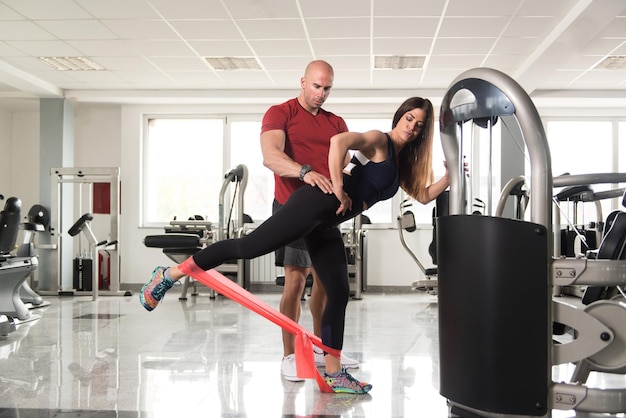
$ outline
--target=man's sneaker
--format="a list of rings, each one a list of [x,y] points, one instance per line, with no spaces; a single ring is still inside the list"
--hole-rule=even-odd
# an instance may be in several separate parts
[[[297,376],[296,361],[294,354],[290,354],[282,359],[281,364],[281,373],[284,379],[289,381],[296,382],[300,382],[305,380]]]
[[[344,367],[336,376],[331,376],[325,373],[324,378],[326,382],[333,390],[336,393],[364,394],[368,392],[372,389],[372,385],[364,382],[360,382],[347,372]]]
[[[164,273],[167,267],[157,267],[153,270],[151,278],[142,288],[139,294],[141,304],[149,311],[153,310],[163,298],[165,293],[174,285],[174,281],[170,278],[164,277]]]
[[[343,354],[341,356],[341,367],[348,369],[358,369],[360,366],[359,361],[348,357]],[[324,355],[323,351],[317,347],[313,347],[314,354],[314,358],[316,366],[325,366],[325,362]]]

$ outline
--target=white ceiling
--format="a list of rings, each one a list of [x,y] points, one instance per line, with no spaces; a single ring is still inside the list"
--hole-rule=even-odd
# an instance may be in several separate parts
[[[596,65],[611,56],[626,56],[626,0],[204,0],[0,0],[0,101],[9,104],[36,102],[38,97],[65,97],[81,101],[117,101],[200,100],[204,97],[253,96],[282,90],[297,91],[304,66],[312,59],[325,59],[335,67],[335,83],[333,97],[363,91],[384,96],[388,91],[444,91],[459,74],[468,69],[481,66],[495,68],[511,76],[533,95],[551,95],[626,98],[626,69],[596,69]],[[85,56],[106,69],[99,71],[58,71],[39,60],[40,56]],[[424,68],[409,70],[374,69],[374,56],[413,55],[425,56]],[[204,57],[254,57],[261,66],[260,70],[218,71],[209,66]]]

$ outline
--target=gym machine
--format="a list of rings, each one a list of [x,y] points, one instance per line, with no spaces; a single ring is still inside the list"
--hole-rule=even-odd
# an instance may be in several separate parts
[[[42,286],[42,279],[39,290],[41,294],[92,295],[95,300],[98,295],[113,296],[117,295],[130,296],[132,292],[120,290],[120,278],[119,217],[121,212],[120,199],[120,171],[119,167],[87,168],[68,168],[51,168],[51,206],[53,215],[51,221],[52,244],[49,249],[54,252],[51,265],[51,275],[55,280]],[[74,237],[86,236],[89,244],[91,258],[93,280],[84,280],[83,283],[89,283],[91,288],[76,288],[74,277],[76,275],[74,247]],[[96,241],[91,224],[95,219],[90,210],[94,205],[94,191],[97,186],[105,185],[109,195],[99,196],[109,205],[104,212],[108,218],[108,239],[104,241]],[[109,255],[109,278],[108,289],[99,289],[99,285],[93,286],[99,282],[98,271],[99,256],[98,249],[106,249]],[[62,211],[70,199],[82,215],[77,221],[73,216],[73,211]],[[83,212],[84,205],[90,208],[89,212]]]
[[[166,256],[176,263],[179,264],[206,246],[218,241],[230,238],[236,238],[245,234],[244,225],[253,221],[244,212],[244,194],[248,179],[248,167],[242,164],[237,166],[226,174],[219,195],[218,221],[217,230],[214,230],[212,222],[194,217],[186,221],[172,220],[165,229],[165,234],[159,235],[152,235],[144,237],[144,246],[154,248],[161,248]],[[249,261],[245,260],[234,260],[216,268],[216,270],[226,275],[235,276],[237,284],[245,288],[249,287],[247,275]],[[190,283],[190,279],[187,275],[183,280],[180,300],[186,300],[189,285],[193,283],[194,289],[193,295],[197,295],[194,281]],[[225,200],[225,195],[231,183],[235,184],[233,202],[226,213]],[[233,220],[232,211],[236,205],[237,213]],[[215,298],[216,292],[211,288],[210,297]],[[233,228],[231,233],[231,224]]]
[[[346,251],[348,262],[348,270],[351,299],[358,300],[362,300],[362,292],[367,289],[367,279],[365,265],[362,258],[367,251],[367,235],[363,225],[371,223],[369,219],[366,215],[359,215],[352,220],[349,230],[342,230],[342,234]]]
[[[409,254],[420,270],[424,278],[413,282],[411,286],[411,290],[423,290],[431,294],[437,294],[437,267],[426,268],[419,258],[406,242],[405,236],[405,231],[409,233],[416,231],[417,227],[414,214],[410,209],[413,204],[411,198],[405,198],[400,205],[400,214],[397,218],[397,222],[400,240],[403,247]],[[438,216],[443,216],[442,212],[443,208],[441,203],[444,197],[447,199],[447,192],[443,192],[437,199],[436,205],[433,211],[433,240],[431,247],[435,244],[436,230],[436,225],[435,221]],[[431,256],[434,264],[436,265],[436,254],[431,251]],[[445,209],[447,212],[447,201]]]
[[[448,401],[452,415],[460,417],[550,417],[553,410],[573,410],[585,413],[623,413],[626,409],[626,388],[592,387],[586,384],[586,370],[622,374],[626,373],[626,304],[618,300],[600,299],[582,309],[552,299],[552,287],[575,283],[593,286],[618,286],[626,283],[626,264],[625,260],[554,257],[552,199],[554,185],[549,148],[539,114],[527,93],[511,78],[495,69],[477,68],[463,73],[453,81],[443,99],[440,114],[441,137],[450,177],[449,215],[437,218],[440,373],[440,392]],[[492,216],[473,216],[468,209],[464,178],[462,124],[477,119],[493,124],[499,118],[505,130],[521,133],[530,164],[529,221]],[[574,375],[570,383],[552,381],[552,366],[573,363],[586,369]],[[553,342],[553,323],[563,323],[577,331],[571,341]],[[511,290],[521,284],[525,292]]]
[[[48,210],[42,205],[36,204],[31,207],[27,216],[27,222],[20,224],[20,229],[24,231],[24,236],[22,246],[21,254],[35,255],[35,239],[37,234],[48,230],[50,223],[50,216]],[[20,292],[20,298],[26,304],[37,308],[47,306],[51,303],[46,301],[37,293],[32,289],[28,280],[23,283]],[[31,274],[30,278],[31,282],[35,274]]]
[[[0,213],[0,335],[4,335],[15,330],[14,325],[15,321],[25,321],[40,318],[36,315],[31,315],[29,308],[20,297],[20,292],[26,281],[38,267],[38,260],[31,249],[30,245],[24,244],[16,248],[16,242],[21,220],[21,199],[14,197],[9,197],[5,203],[4,208]]]

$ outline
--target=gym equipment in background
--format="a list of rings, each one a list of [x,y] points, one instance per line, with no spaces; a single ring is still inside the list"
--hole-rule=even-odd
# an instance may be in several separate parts
[[[170,221],[170,226],[165,228],[165,234],[157,235],[149,235],[144,238],[144,246],[154,248],[161,248],[166,256],[178,264],[206,246],[218,241],[230,238],[236,238],[245,234],[244,224],[253,222],[251,218],[244,213],[244,195],[248,179],[248,171],[247,166],[240,164],[225,174],[223,183],[219,195],[218,220],[217,231],[213,227],[213,223],[198,216],[193,216],[187,220],[176,220]],[[227,276],[235,277],[237,284],[247,289],[249,285],[249,280],[247,276],[249,262],[245,260],[234,260],[220,265],[216,270]],[[193,296],[197,295],[196,283],[187,276],[182,279],[182,290],[179,299],[186,300],[190,283],[194,286]],[[234,183],[235,187],[232,201],[229,207],[225,207],[225,196],[229,186]],[[214,298],[216,294],[214,290],[210,288],[210,297]],[[233,219],[233,211],[236,205],[237,209],[236,215]]]
[[[31,315],[29,308],[20,297],[20,291],[27,278],[35,271],[38,265],[38,259],[29,251],[24,251],[23,245],[16,249],[16,244],[21,218],[21,199],[14,197],[10,197],[5,201],[4,209],[0,213],[0,314],[6,316],[0,318],[0,322],[6,321],[6,317],[11,317],[15,320],[23,321],[37,319],[39,315]],[[10,328],[0,332],[10,331],[11,327]]]
[[[74,259],[74,272],[73,277],[74,289],[81,291],[86,291],[91,292],[93,300],[97,299],[100,288],[102,287],[100,281],[100,266],[98,261],[99,249],[106,246],[115,246],[117,242],[102,241],[98,241],[94,234],[91,227],[91,223],[94,218],[90,212],[82,215],[68,231],[68,233],[71,237],[75,237],[82,232],[87,239],[89,246],[89,250],[84,257],[78,257]]]
[[[19,256],[32,256],[36,255],[35,248],[35,238],[38,233],[46,231],[50,225],[50,220],[49,211],[42,205],[36,204],[31,207],[27,216],[27,222],[21,223],[19,227],[24,231],[24,237],[22,245],[19,250]],[[33,290],[28,280],[23,283],[20,292],[20,297],[25,304],[37,308],[47,306],[51,303],[44,300],[43,297]],[[30,274],[31,282],[35,274]]]
[[[105,168],[78,168],[50,168],[51,182],[51,210],[53,214],[51,221],[52,245],[42,250],[53,251],[49,254],[53,281],[44,282],[40,277],[38,290],[41,294],[64,295],[72,295],[93,294],[94,298],[98,295],[107,296],[130,296],[132,292],[120,290],[120,269],[119,216],[121,211],[120,198],[120,167]],[[74,239],[77,235],[80,244],[81,234],[72,235],[68,233],[82,220],[84,228],[87,219],[82,217],[86,214],[90,214],[94,216],[89,221],[89,229],[81,229],[87,234],[89,230],[99,231],[95,235],[107,235],[107,245],[98,247],[108,252],[110,263],[108,289],[98,289],[98,285],[90,290],[74,288],[74,259],[81,250],[75,251]],[[96,269],[99,256],[96,252],[93,256],[92,271]],[[73,214],[75,209],[82,215],[77,221]],[[92,236],[86,235],[91,246]],[[71,206],[72,210],[62,210]],[[68,205],[69,200],[73,206]]]
[[[440,115],[441,137],[451,181],[449,215],[437,218],[438,293],[439,313],[440,393],[448,400],[452,414],[461,417],[508,417],[531,416],[550,417],[553,410],[573,410],[585,413],[623,413],[626,409],[626,387],[594,387],[586,383],[585,373],[574,373],[570,383],[552,381],[552,366],[569,363],[591,365],[591,369],[600,373],[626,374],[626,304],[618,300],[598,300],[581,309],[553,298],[552,286],[583,285],[623,285],[626,280],[626,263],[622,260],[604,260],[566,257],[555,254],[552,210],[553,180],[549,147],[539,114],[527,93],[513,79],[501,72],[487,68],[476,68],[463,73],[453,81],[442,101]],[[470,213],[464,180],[462,124],[474,119],[497,118],[513,139],[521,137],[530,164],[529,181],[529,221],[495,216],[475,216]],[[576,330],[571,340],[554,341],[553,323],[564,324]]]
[[[362,225],[371,224],[370,218],[363,214],[353,218],[350,222],[340,225],[343,240],[347,256],[350,293],[353,300],[362,300],[362,294],[367,288],[367,277],[365,265],[363,262],[363,256],[367,250],[367,234]],[[310,272],[306,279],[302,295],[300,300],[304,301],[308,289],[310,297],[310,290],[313,284],[313,277]],[[278,286],[284,286],[284,275],[280,275],[276,277],[275,282]]]
[[[433,209],[433,216],[432,220],[433,226],[433,239],[428,249],[435,267],[426,268],[414,251],[410,247],[407,243],[405,237],[405,231],[412,234],[417,228],[414,213],[409,209],[413,204],[410,198],[404,199],[400,205],[400,214],[397,219],[400,240],[402,245],[417,265],[424,278],[413,282],[411,286],[412,290],[423,290],[432,294],[437,294],[437,276],[436,237],[436,218],[447,213],[447,200],[448,192],[444,191],[436,200],[435,206]]]

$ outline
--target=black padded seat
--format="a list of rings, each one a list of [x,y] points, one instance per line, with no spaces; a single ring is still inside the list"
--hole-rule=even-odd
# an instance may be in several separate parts
[[[177,250],[179,252],[185,249],[192,249],[201,248],[200,238],[197,234],[177,233],[166,233],[168,234],[156,235],[149,235],[144,238],[144,243],[146,247],[167,249],[169,251]]]
[[[606,225],[606,229],[598,250],[594,254],[596,259],[615,260],[626,260],[626,190],[622,199],[622,206],[621,210],[613,211],[607,216]],[[582,304],[587,305],[598,300],[607,298],[608,293],[610,288],[602,286],[589,286],[585,291],[582,298]]]

